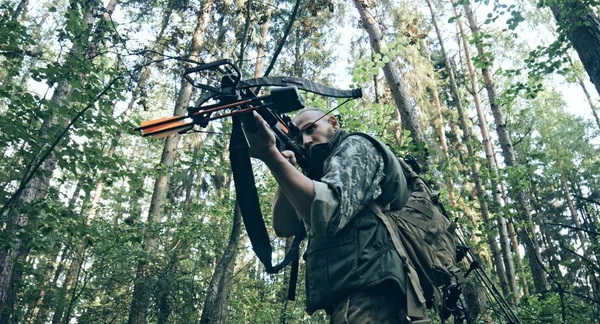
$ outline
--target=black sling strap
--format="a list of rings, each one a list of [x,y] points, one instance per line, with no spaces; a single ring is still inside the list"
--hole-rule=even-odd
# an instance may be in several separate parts
[[[242,217],[254,251],[259,259],[265,267],[268,273],[276,273],[287,265],[292,261],[292,266],[290,278],[290,284],[288,292],[288,300],[295,300],[295,287],[296,287],[300,253],[300,243],[306,237],[306,233],[303,222],[299,222],[299,226],[291,247],[282,262],[276,265],[272,265],[272,248],[261,211],[248,149],[249,145],[242,129],[242,125],[240,116],[233,116],[233,125],[232,134],[230,140],[230,158],[232,171],[237,195],[236,198],[242,212]]]

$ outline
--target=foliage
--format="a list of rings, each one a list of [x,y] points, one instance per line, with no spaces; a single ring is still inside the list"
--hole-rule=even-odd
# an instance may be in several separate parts
[[[0,7],[0,197],[2,229],[0,236],[0,266],[9,264],[8,252],[15,252],[15,268],[11,272],[14,292],[0,311],[0,322],[129,322],[133,286],[143,269],[149,298],[147,322],[198,323],[215,269],[230,240],[235,199],[228,157],[229,121],[211,123],[206,132],[181,136],[172,166],[160,165],[165,140],[140,138],[129,131],[143,120],[170,115],[181,84],[182,58],[188,52],[204,0],[121,2],[109,16],[101,2],[49,1],[2,1]],[[573,26],[558,25],[556,37],[531,45],[520,29],[527,23],[546,29],[547,22],[535,15],[553,5],[564,6],[573,16],[598,5],[596,0],[580,1],[568,8],[569,1],[541,0],[535,3],[476,0],[483,31],[470,37],[471,46],[481,41],[487,52],[473,61],[478,70],[488,67],[494,71],[512,142],[518,156],[518,166],[506,168],[500,159],[500,182],[510,190],[523,189],[532,195],[534,235],[540,240],[542,261],[551,277],[547,292],[532,292],[519,304],[519,315],[525,323],[598,322],[598,260],[600,249],[600,166],[597,128],[586,119],[572,114],[570,97],[555,90],[555,78],[578,84],[587,77],[579,61],[567,58],[570,50],[566,35]],[[363,88],[364,98],[343,104],[335,112],[344,128],[379,136],[401,155],[427,151],[431,170],[425,177],[437,183],[451,215],[457,218],[467,242],[472,245],[496,282],[496,271],[490,264],[488,237],[498,239],[482,220],[469,166],[486,164],[479,137],[469,139],[475,154],[468,155],[442,58],[447,54],[453,67],[470,129],[476,126],[467,77],[451,25],[442,25],[450,52],[443,53],[417,0],[373,2],[371,9],[383,27],[386,46],[373,56],[363,33],[342,32],[343,26],[362,26],[341,1],[309,1],[304,5],[271,75],[295,75],[341,88]],[[300,268],[297,302],[284,301],[290,271],[268,276],[256,259],[243,227],[231,273],[223,286],[230,285],[226,321],[234,323],[327,323],[324,311],[308,316],[304,309],[303,263]],[[249,14],[245,1],[223,1],[211,8],[214,19],[206,28],[203,46],[194,60],[206,62],[225,57],[239,58],[245,22],[249,19],[242,69],[245,78],[255,73],[258,44],[264,43],[263,66],[267,65],[280,40],[294,1],[252,1]],[[416,145],[403,125],[380,70],[391,61],[397,63],[425,130],[426,144]],[[276,183],[263,164],[253,163],[264,216],[269,214]],[[160,222],[148,223],[155,181],[162,175],[169,175]],[[307,105],[330,110],[343,102],[303,92]],[[274,259],[283,258],[286,239],[274,239],[269,216],[265,219],[274,243]],[[441,7],[441,22],[457,22],[449,7]],[[505,215],[518,217],[514,202],[509,197],[504,205]],[[525,282],[533,282],[527,260],[523,257]],[[269,19],[268,36],[262,40],[259,29]],[[448,151],[441,149],[440,126],[446,136]],[[491,176],[482,166],[481,179],[487,185]],[[457,0],[456,9],[472,2]],[[579,218],[578,230],[569,203]],[[192,90],[192,99],[200,96],[200,90]]]

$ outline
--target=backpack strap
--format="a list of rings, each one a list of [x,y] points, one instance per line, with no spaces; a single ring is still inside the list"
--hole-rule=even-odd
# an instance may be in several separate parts
[[[417,273],[409,259],[403,246],[399,240],[397,231],[390,221],[390,217],[382,212],[381,207],[373,201],[369,205],[370,209],[379,217],[384,224],[390,235],[393,243],[397,252],[404,263],[405,268],[408,273],[408,277],[410,284],[406,287],[407,301],[407,313],[410,318],[414,317],[421,318],[426,317],[426,300],[423,294],[423,290],[418,277]]]

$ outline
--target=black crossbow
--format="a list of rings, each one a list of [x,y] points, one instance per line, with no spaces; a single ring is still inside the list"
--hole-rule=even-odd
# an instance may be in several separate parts
[[[189,107],[186,116],[176,116],[141,122],[141,126],[134,129],[141,132],[143,136],[164,137],[176,133],[183,134],[207,127],[210,121],[232,116],[233,122],[230,143],[230,161],[235,184],[236,195],[244,223],[254,251],[269,273],[276,273],[292,261],[288,299],[294,300],[299,258],[299,244],[306,236],[304,224],[300,222],[293,244],[282,262],[272,266],[272,248],[261,211],[248,150],[249,145],[243,128],[251,132],[256,131],[256,126],[252,115],[254,110],[261,115],[275,134],[279,150],[291,150],[295,154],[298,164],[306,175],[309,165],[304,151],[297,141],[300,131],[290,117],[284,114],[303,108],[304,103],[298,89],[329,97],[356,99],[362,97],[361,89],[341,90],[330,87],[305,79],[293,77],[265,77],[241,81],[240,69],[229,58],[200,65],[185,70],[184,76],[193,86],[207,91],[196,101],[195,107]],[[220,86],[208,85],[204,71],[221,76]],[[257,96],[262,86],[273,87],[269,95]],[[205,105],[211,99],[218,103]]]

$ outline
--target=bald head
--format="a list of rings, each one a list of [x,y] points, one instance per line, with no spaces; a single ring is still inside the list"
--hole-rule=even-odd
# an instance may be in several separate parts
[[[300,111],[294,118],[294,122],[301,131],[300,136],[302,140],[302,145],[306,148],[318,144],[327,143],[340,126],[334,116],[327,117],[325,112],[316,108],[307,108]]]

